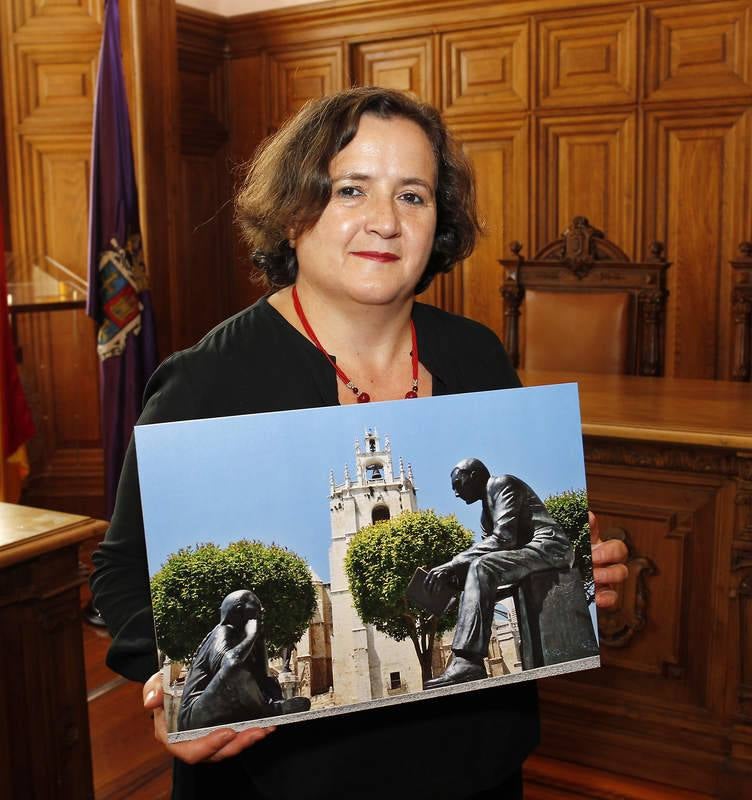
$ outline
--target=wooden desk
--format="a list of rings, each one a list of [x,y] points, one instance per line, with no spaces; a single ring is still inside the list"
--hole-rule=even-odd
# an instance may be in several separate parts
[[[80,616],[79,587],[86,578],[78,563],[78,543],[104,532],[108,524],[90,518],[9,504],[0,502],[0,685],[2,689],[0,724],[0,798],[66,799],[93,798],[86,692]]]
[[[582,375],[574,378],[579,383],[590,504],[599,517],[602,535],[624,538],[630,551],[630,577],[621,594],[619,609],[600,616],[603,669],[542,682],[543,753],[734,800],[752,796],[752,385],[726,382],[621,376]],[[522,372],[525,385],[568,382],[572,377],[556,373]]]

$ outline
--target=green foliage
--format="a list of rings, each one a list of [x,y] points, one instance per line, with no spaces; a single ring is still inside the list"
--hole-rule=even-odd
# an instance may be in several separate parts
[[[545,503],[547,509],[555,521],[559,523],[569,538],[575,554],[575,566],[579,567],[585,586],[589,602],[593,601],[594,593],[591,550],[590,545],[590,531],[588,521],[588,502],[585,490],[572,490],[546,498]]]
[[[173,660],[189,660],[205,636],[219,621],[219,607],[225,596],[236,589],[251,589],[258,596],[265,610],[264,625],[267,644],[270,654],[276,654],[283,645],[297,642],[307,627],[315,607],[315,596],[311,573],[305,561],[296,554],[276,545],[267,545],[259,541],[239,540],[222,549],[211,543],[184,548],[171,555],[151,580],[155,624],[160,648]]]
[[[429,614],[421,609],[408,605],[405,596],[406,588],[416,569],[422,565],[430,568],[446,562],[473,543],[473,534],[459,524],[454,516],[438,517],[432,510],[413,512],[406,512],[392,519],[363,528],[355,534],[350,542],[345,559],[345,568],[355,606],[361,619],[398,641],[416,635],[426,635]],[[456,615],[447,615],[437,621],[436,634],[451,629],[456,623]]]

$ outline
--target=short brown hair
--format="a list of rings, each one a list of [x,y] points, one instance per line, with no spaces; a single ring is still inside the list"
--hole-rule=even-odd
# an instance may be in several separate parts
[[[469,256],[474,247],[479,228],[476,209],[474,180],[469,162],[446,128],[437,110],[401,92],[375,87],[359,87],[309,102],[260,147],[248,168],[235,202],[235,217],[255,265],[261,270],[270,286],[278,288],[294,284],[297,274],[296,256],[287,239],[291,230],[298,235],[314,225],[329,201],[331,193],[329,162],[356,136],[361,116],[367,112],[386,119],[400,117],[414,122],[427,134],[437,161],[437,222],[433,248],[424,273],[416,288],[416,293],[424,290],[436,274],[449,271],[457,262]]]

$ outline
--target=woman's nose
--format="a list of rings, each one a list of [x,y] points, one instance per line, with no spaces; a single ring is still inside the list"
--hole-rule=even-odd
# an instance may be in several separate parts
[[[384,238],[392,238],[400,233],[400,220],[392,198],[372,198],[367,211],[368,217],[367,216],[366,226],[369,232],[373,232]]]

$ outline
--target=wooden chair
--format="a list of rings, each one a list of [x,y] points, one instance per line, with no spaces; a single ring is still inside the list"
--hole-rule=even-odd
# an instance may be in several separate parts
[[[560,238],[543,247],[533,260],[521,255],[522,245],[513,241],[511,248],[515,258],[499,260],[505,274],[501,290],[505,303],[505,345],[515,367],[522,366],[527,369],[649,375],[661,375],[663,370],[664,314],[666,298],[665,274],[669,264],[663,256],[663,245],[655,241],[650,248],[651,257],[645,262],[632,262],[623,251],[590,224],[586,218],[577,216]],[[524,364],[520,364],[520,343],[524,348]]]
[[[752,359],[751,355],[752,341],[752,242],[747,241],[740,244],[740,257],[730,262],[734,272],[734,285],[732,291],[733,331],[732,380],[741,381],[749,381],[752,377]]]

